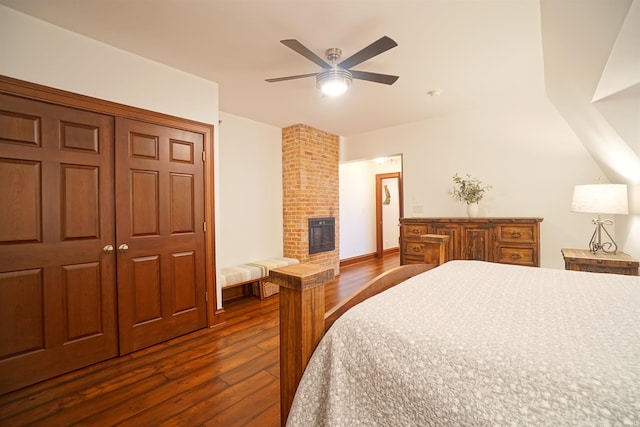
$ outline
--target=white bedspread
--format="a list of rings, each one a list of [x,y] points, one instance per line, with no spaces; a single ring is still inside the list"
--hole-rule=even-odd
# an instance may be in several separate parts
[[[474,261],[453,261],[409,280],[355,307],[340,318],[327,333],[312,357],[298,389],[287,426],[566,426],[640,426],[640,278],[627,276],[512,266]]]

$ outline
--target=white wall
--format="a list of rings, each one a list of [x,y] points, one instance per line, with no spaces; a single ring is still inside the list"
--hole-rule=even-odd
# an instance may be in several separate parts
[[[636,259],[640,259],[640,183],[636,184],[628,184],[629,206],[629,215],[620,215],[616,216],[616,241],[620,249],[634,257]]]
[[[340,245],[339,249],[340,259],[346,259],[365,254],[369,254],[376,251],[375,206],[375,179],[374,164],[368,160],[363,162],[339,163],[340,240]]]
[[[541,228],[541,266],[564,269],[560,251],[562,247],[585,248],[592,233],[591,215],[569,212],[573,188],[576,184],[593,182],[603,174],[575,135],[549,102],[545,98],[529,101],[525,104],[465,111],[449,115],[345,138],[342,147],[343,161],[376,157],[388,152],[403,153],[404,217],[466,216],[465,205],[455,201],[448,193],[454,174],[471,174],[494,187],[480,204],[480,215],[485,216],[503,217],[520,216],[544,218]]]
[[[220,188],[219,215],[216,219],[219,226],[217,261],[219,268],[283,255],[282,182],[282,129],[226,113],[220,112],[219,171],[218,176]]]
[[[218,84],[214,83],[66,30],[0,5],[0,74],[27,81],[115,102],[212,124],[218,122]]]

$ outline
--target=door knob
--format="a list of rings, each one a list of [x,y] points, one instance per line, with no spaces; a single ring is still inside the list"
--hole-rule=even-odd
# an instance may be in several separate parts
[[[119,245],[118,250],[118,251],[122,253],[126,253],[127,252],[129,248],[128,245],[123,243],[124,244]]]
[[[114,246],[110,244],[105,246],[104,245],[103,252],[106,254],[112,254],[114,251]]]

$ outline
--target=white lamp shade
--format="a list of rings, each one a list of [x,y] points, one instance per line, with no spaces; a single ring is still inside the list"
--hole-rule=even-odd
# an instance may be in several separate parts
[[[343,80],[334,80],[330,81],[327,81],[322,84],[321,90],[324,95],[331,96],[336,96],[341,94],[345,92],[348,88],[347,83]]]
[[[595,184],[593,185],[576,185],[574,189],[571,210],[575,212],[581,212],[603,214],[628,214],[628,208],[627,185],[623,184]]]
[[[352,74],[347,70],[336,68],[321,71],[316,77],[316,82],[317,86],[325,96],[336,96],[345,92],[350,87],[352,80]]]

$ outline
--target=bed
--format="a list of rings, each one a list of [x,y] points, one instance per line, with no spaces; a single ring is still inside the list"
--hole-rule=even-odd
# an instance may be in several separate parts
[[[476,261],[452,261],[413,277],[345,311],[328,330],[313,353],[299,383],[287,421],[288,426],[432,426],[533,425],[537,426],[588,425],[640,425],[640,278],[636,277],[515,266]]]

